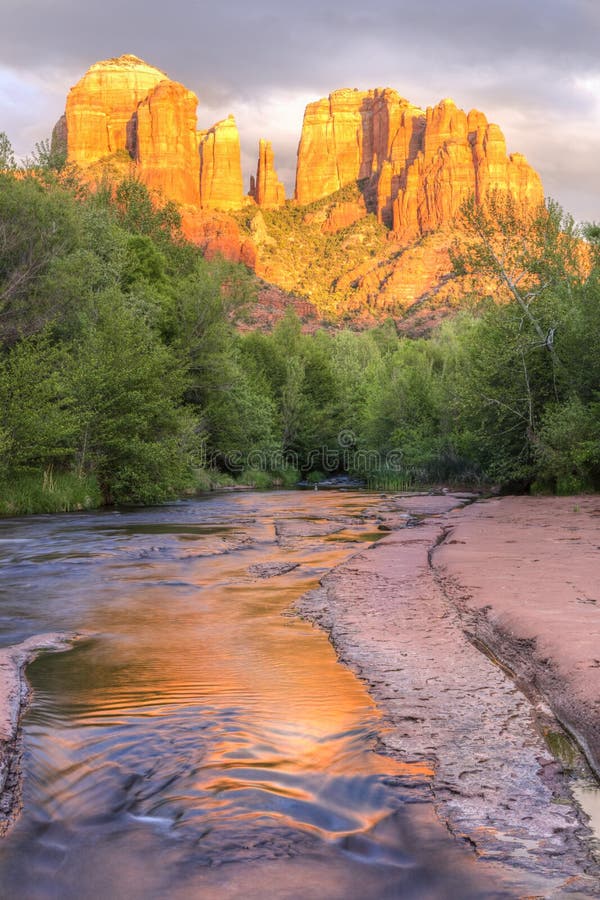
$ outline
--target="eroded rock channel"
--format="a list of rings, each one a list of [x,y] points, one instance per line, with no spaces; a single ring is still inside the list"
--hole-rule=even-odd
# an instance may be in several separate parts
[[[360,493],[278,493],[221,496],[149,511],[9,520],[0,524],[0,551],[4,574],[0,606],[0,653],[24,666],[17,646],[33,651],[43,635],[85,633],[69,652],[42,655],[27,671],[35,694],[22,726],[23,812],[0,843],[0,884],[13,898],[261,897],[290,898],[595,896],[597,882],[586,823],[571,799],[570,784],[541,738],[538,712],[507,675],[465,638],[462,617],[429,563],[428,554],[449,525],[446,515],[464,501],[460,497],[376,497]],[[326,635],[290,612],[294,605],[327,629],[346,667],[340,665]],[[4,793],[5,813],[17,794]],[[44,646],[63,649],[53,636]]]

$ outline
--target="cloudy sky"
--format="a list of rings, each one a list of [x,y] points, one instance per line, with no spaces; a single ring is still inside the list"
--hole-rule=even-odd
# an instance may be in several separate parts
[[[94,61],[129,52],[141,57],[197,92],[199,128],[207,128],[231,112],[239,123],[246,177],[255,166],[258,137],[272,138],[280,174],[291,188],[303,112],[306,103],[341,87],[392,87],[423,108],[451,95],[463,109],[478,108],[505,130],[509,151],[524,152],[542,176],[546,192],[581,220],[600,220],[600,0],[406,0],[345,0],[339,3],[323,0],[126,0],[0,0],[0,131],[7,131],[18,154],[28,154],[36,141],[49,135],[64,106],[65,94]]]

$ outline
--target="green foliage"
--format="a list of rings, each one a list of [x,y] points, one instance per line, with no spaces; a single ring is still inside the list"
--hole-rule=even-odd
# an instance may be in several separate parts
[[[586,406],[577,396],[564,403],[550,405],[544,412],[537,455],[538,468],[536,481],[539,486],[546,486],[560,494],[571,494],[579,491],[600,489],[600,403],[596,402]]]
[[[500,483],[507,486],[566,492],[600,488],[600,242],[597,225],[580,230],[553,205],[521,218],[513,204],[495,196],[485,210],[468,203],[464,211],[465,239],[453,252],[456,270],[483,275],[494,297],[482,297],[427,339],[400,338],[392,319],[363,334],[347,330],[307,335],[291,309],[269,335],[237,329],[255,295],[255,282],[245,269],[222,260],[210,263],[182,237],[177,209],[159,202],[135,179],[103,184],[93,194],[70,172],[13,174],[0,170],[0,513],[79,509],[102,503],[153,503],[241,482],[259,487],[294,486],[302,475],[315,482],[334,472],[359,473],[373,490],[411,490],[427,484]],[[320,303],[335,306],[335,289],[327,282],[333,252],[363,258],[370,244],[353,243],[354,226],[329,236],[303,219],[326,216],[332,201],[322,201],[306,210],[291,205],[263,213],[299,284],[322,293]],[[360,233],[378,240],[376,223],[362,219]],[[360,185],[343,190],[335,201],[357,199]]]
[[[42,472],[53,472],[54,484],[73,477],[76,484],[94,482],[93,502],[153,503],[192,489],[207,452],[207,426],[203,424],[224,393],[219,373],[202,384],[201,398],[194,397],[195,378],[201,371],[213,372],[216,358],[236,357],[230,315],[246,298],[247,275],[238,275],[235,267],[207,264],[196,249],[186,246],[177,229],[177,218],[170,207],[155,207],[142,184],[126,182],[109,195],[88,195],[84,190],[30,175],[16,179],[2,172],[0,190],[0,464],[1,497],[8,496],[8,483],[19,482],[30,500],[6,500],[12,510],[71,508],[81,502],[48,498],[40,486]],[[241,445],[243,429],[252,426],[258,439],[263,440],[262,429],[253,410],[253,398],[236,391],[232,399]]]
[[[181,407],[181,399],[185,385],[185,376],[171,352],[157,340],[151,330],[116,291],[100,296],[80,341],[74,349],[70,389],[78,425],[78,435],[75,455],[79,470],[89,469],[96,474],[106,501],[155,503],[175,494],[189,483],[185,453],[198,453],[193,437],[194,423],[193,416]]]
[[[5,132],[0,132],[0,171],[10,171],[15,170],[17,166],[13,148],[9,139]]]
[[[74,412],[66,383],[68,376],[68,356],[63,347],[52,345],[47,335],[20,341],[0,361],[0,433],[3,445],[2,464],[5,472],[25,472],[38,471],[66,460],[72,455],[77,428]]]
[[[192,483],[185,493],[190,494],[213,491],[233,486],[235,485],[235,481],[229,474],[221,472],[214,468],[199,468],[194,470]]]
[[[113,203],[119,223],[126,229],[132,232],[149,236],[159,241],[176,236],[180,233],[181,217],[176,205],[171,201],[159,203],[157,198],[153,198],[143,184],[134,177],[128,177],[118,184],[114,194],[109,190],[109,201]]]
[[[325,316],[337,321],[342,310],[347,311],[349,307],[348,290],[339,288],[336,279],[339,273],[358,265],[368,258],[386,249],[388,231],[372,213],[343,229],[332,233],[322,229],[329,213],[337,204],[360,200],[362,183],[354,182],[322,200],[300,207],[291,202],[273,210],[261,210],[259,214],[265,221],[267,236],[263,249],[263,254],[266,264],[274,263],[286,288],[311,300]],[[254,213],[245,210],[238,214],[238,222],[248,233],[252,234]]]
[[[35,513],[49,513],[81,511],[96,508],[102,504],[102,497],[96,479],[92,476],[80,476],[74,473],[55,472],[51,468],[31,474],[22,474],[5,483],[0,482],[0,515],[6,516],[25,515]]]
[[[259,490],[264,490],[273,486],[273,479],[270,473],[261,469],[249,468],[242,471],[239,477],[240,484],[249,486]]]
[[[28,157],[25,164],[27,168],[43,172],[60,172],[65,168],[67,161],[67,154],[66,147],[61,147],[55,144],[49,139],[45,139],[36,143],[33,151],[30,157]]]
[[[7,173],[0,173],[0,345],[12,344],[22,336],[43,330],[48,322],[64,313],[65,308],[62,297],[55,292],[45,290],[45,279],[50,275],[53,265],[66,258],[76,249],[78,238],[77,212],[73,198],[65,191],[58,188],[48,189],[32,175],[17,179]]]

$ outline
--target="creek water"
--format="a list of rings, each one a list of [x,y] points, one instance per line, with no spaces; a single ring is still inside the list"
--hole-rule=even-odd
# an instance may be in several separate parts
[[[45,631],[80,631],[86,635],[69,652],[42,656],[28,670],[34,698],[24,720],[24,811],[0,846],[0,896],[4,898],[194,898],[198,897],[349,898],[496,896],[475,886],[475,860],[446,834],[433,815],[423,765],[401,764],[377,751],[377,736],[383,724],[362,683],[339,663],[325,635],[291,613],[290,606],[330,568],[379,537],[374,516],[377,497],[356,493],[277,492],[221,495],[149,510],[4,520],[0,525],[0,645],[5,646]]]

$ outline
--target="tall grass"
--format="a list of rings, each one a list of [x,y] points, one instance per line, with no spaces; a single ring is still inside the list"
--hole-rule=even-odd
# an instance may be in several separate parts
[[[97,508],[102,505],[102,496],[96,480],[93,476],[80,476],[74,473],[55,473],[50,469],[42,473],[17,475],[11,478],[10,482],[0,483],[0,515],[7,516],[40,513],[71,512]]]
[[[382,470],[366,475],[366,485],[368,490],[377,491],[408,492],[422,489],[426,487],[422,482],[418,482],[411,473],[393,472]]]
[[[275,471],[267,471],[254,468],[248,468],[243,471],[238,478],[238,482],[244,485],[248,485],[260,490],[272,488],[294,488],[300,479],[300,474],[295,468],[285,468]]]

